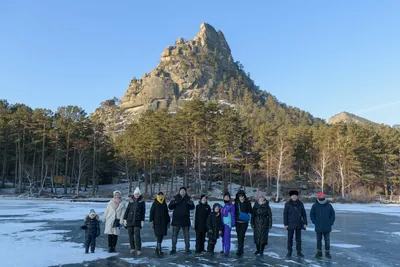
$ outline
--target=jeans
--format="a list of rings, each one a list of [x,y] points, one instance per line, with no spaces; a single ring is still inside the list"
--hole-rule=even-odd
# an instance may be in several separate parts
[[[189,232],[189,226],[184,227],[178,226],[173,226],[172,229],[172,250],[176,250],[176,246],[179,233],[181,228],[182,228],[183,233],[185,242],[185,250],[188,251],[189,251],[190,247]]]
[[[330,250],[330,233],[328,232],[316,232],[317,242],[317,248],[318,250],[322,250],[322,237],[324,237],[325,243],[325,250],[328,251]]]

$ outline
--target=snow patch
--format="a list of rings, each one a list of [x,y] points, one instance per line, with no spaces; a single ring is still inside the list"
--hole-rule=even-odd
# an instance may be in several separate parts
[[[267,252],[269,251],[265,252],[264,251],[264,255],[266,255],[272,258],[278,259],[282,259],[281,258],[277,253],[273,252]]]
[[[350,244],[331,244],[331,246],[342,248],[357,248],[361,247],[360,245]]]

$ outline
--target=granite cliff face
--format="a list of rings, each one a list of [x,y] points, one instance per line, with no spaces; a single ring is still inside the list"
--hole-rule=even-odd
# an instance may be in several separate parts
[[[329,118],[328,121],[329,124],[344,123],[354,123],[361,124],[378,125],[377,123],[373,122],[361,117],[351,113],[347,112],[342,112],[340,113],[335,115]]]
[[[243,95],[245,88],[252,93],[259,94],[260,92],[249,77],[245,74],[240,63],[234,61],[228,44],[222,32],[214,29],[211,25],[204,23],[200,25],[200,30],[193,40],[185,41],[182,37],[176,41],[175,46],[169,46],[162,52],[161,59],[157,67],[140,79],[132,79],[127,90],[120,103],[122,109],[132,115],[137,115],[148,109],[155,110],[163,106],[168,107],[170,112],[175,112],[185,101],[193,99],[199,99],[204,101],[211,100],[225,100],[231,103],[235,101],[236,97]]]

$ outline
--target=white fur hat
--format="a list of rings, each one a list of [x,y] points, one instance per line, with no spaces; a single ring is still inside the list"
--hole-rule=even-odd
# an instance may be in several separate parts
[[[139,187],[136,187],[135,191],[134,189],[134,195],[137,194],[141,195],[141,189],[140,191]]]
[[[122,193],[118,190],[117,190],[113,192],[113,196],[114,196],[118,193],[119,193],[121,197],[122,195]]]

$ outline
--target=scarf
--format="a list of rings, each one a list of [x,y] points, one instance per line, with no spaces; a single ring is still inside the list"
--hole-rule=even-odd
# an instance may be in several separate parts
[[[324,198],[322,199],[317,199],[318,203],[321,204],[325,204],[326,203],[326,199]]]
[[[160,197],[158,194],[156,197],[156,200],[161,204],[165,203],[164,202],[164,197]]]

